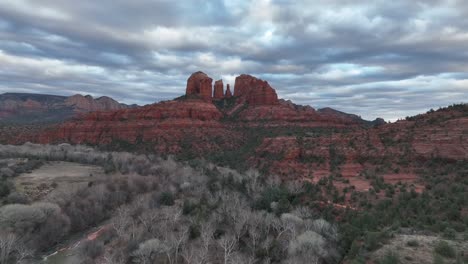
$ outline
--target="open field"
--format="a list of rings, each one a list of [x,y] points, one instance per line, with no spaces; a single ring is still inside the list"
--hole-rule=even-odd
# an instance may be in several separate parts
[[[38,199],[46,195],[53,190],[53,189],[72,184],[91,184],[95,181],[103,177],[105,174],[102,168],[98,166],[79,164],[80,163],[62,162],[48,162],[48,163],[37,169],[30,172],[24,173],[14,179],[17,190],[24,193],[34,200]]]

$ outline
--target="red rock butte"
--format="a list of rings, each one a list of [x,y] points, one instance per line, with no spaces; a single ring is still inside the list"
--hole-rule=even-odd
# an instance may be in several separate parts
[[[214,80],[204,73],[199,71],[199,72],[194,73],[190,76],[188,80],[187,79],[186,95],[197,95],[206,100],[211,100],[212,98],[212,81]]]
[[[257,78],[250,75],[243,74],[237,77],[236,77],[234,89],[234,96],[242,98],[250,105],[273,105],[279,103],[278,98],[276,92],[268,83],[268,82]]]
[[[250,75],[243,74],[235,78],[234,93],[234,97],[238,97],[238,103],[247,103],[252,106],[261,105],[275,105],[279,103],[278,97],[275,90],[269,85],[267,81],[262,80]],[[195,95],[207,101],[214,100],[219,100],[232,97],[232,93],[228,83],[226,91],[224,91],[224,85],[222,79],[215,82],[214,87],[212,87],[212,83],[213,79],[203,72],[199,71],[192,74],[187,81],[186,94],[188,96]]]

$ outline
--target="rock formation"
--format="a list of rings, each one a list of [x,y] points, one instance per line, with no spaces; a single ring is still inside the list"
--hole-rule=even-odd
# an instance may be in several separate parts
[[[216,99],[220,99],[224,98],[224,85],[222,80],[217,80],[214,85],[214,94],[213,98]]]
[[[212,78],[200,71],[195,73],[194,73],[187,79],[186,95],[196,95],[207,101],[212,99]]]
[[[435,158],[452,162],[468,160],[468,105],[455,106],[388,124],[381,120],[370,122],[363,120],[358,116],[345,113],[329,108],[317,110],[309,106],[300,106],[288,101],[278,100],[276,93],[267,82],[248,75],[242,75],[236,78],[235,90],[236,100],[218,100],[222,93],[222,81],[215,82],[214,101],[212,95],[212,79],[202,72],[196,72],[188,79],[186,97],[142,107],[112,111],[87,113],[54,127],[48,126],[43,130],[0,126],[0,144],[20,144],[28,141],[42,143],[66,143],[101,145],[118,150],[124,149],[152,151],[162,154],[177,154],[186,157],[198,157],[206,155],[229,153],[229,158],[238,154],[246,164],[286,179],[305,179],[316,182],[323,177],[337,173],[347,180],[336,182],[337,186],[348,187],[355,186],[358,191],[366,191],[372,186],[362,173],[367,169],[374,169],[376,164],[387,162],[395,166],[382,175],[385,182],[403,181],[414,184],[417,190],[421,190],[420,180],[414,172],[421,163]],[[51,104],[65,99],[56,97],[42,100],[28,96],[21,99],[21,106],[36,111],[40,105]],[[0,110],[15,111],[17,104],[12,96],[4,96],[4,101],[0,100]],[[93,103],[89,103],[90,98],[78,96],[69,100],[76,109],[81,107],[92,108]],[[229,84],[224,96],[228,98],[232,96]],[[235,152],[246,146],[250,149],[248,153]],[[105,102],[106,98],[95,100]]]
[[[232,97],[232,93],[230,89],[230,84],[227,84],[227,88],[225,94],[225,98],[230,98]]]
[[[241,98],[241,100],[245,100],[249,105],[273,105],[278,104],[278,98],[276,92],[268,83],[268,82],[257,78],[250,75],[242,74],[236,78],[234,88],[234,96]]]

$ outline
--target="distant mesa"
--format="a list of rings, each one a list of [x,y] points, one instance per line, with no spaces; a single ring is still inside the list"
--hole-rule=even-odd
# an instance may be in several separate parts
[[[234,97],[237,97],[240,103],[246,102],[250,105],[274,105],[279,103],[278,97],[275,90],[269,85],[267,81],[262,80],[250,75],[243,74],[235,78],[234,91]],[[213,88],[212,83],[213,79],[206,74],[200,71],[199,71],[192,74],[187,80],[186,95],[188,96],[195,95],[207,101],[215,100],[219,100],[232,97],[233,95],[230,89],[230,85],[228,83],[226,91],[224,91],[224,84],[222,80],[216,81]]]

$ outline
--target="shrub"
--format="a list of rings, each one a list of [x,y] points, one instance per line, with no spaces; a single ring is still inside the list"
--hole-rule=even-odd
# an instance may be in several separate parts
[[[27,195],[20,193],[16,192],[12,192],[6,199],[6,202],[9,204],[29,204],[30,202],[30,200]]]
[[[22,235],[30,233],[37,229],[37,225],[38,225],[44,222],[46,218],[45,214],[39,208],[27,205],[17,204],[11,204],[0,208],[0,227],[12,230],[16,234]]]
[[[288,212],[289,206],[289,194],[286,188],[280,187],[271,187],[269,188],[268,188],[262,193],[260,198],[255,202],[255,209],[261,210],[265,210],[270,212],[272,211],[271,204],[275,202],[276,203],[281,203],[280,210],[276,212],[280,215],[282,213]]]
[[[381,246],[382,242],[385,238],[385,234],[381,232],[369,232],[366,234],[365,241],[365,246],[368,250],[373,251],[377,249]]]
[[[434,254],[433,260],[433,264],[443,264],[445,263],[443,257],[438,254]]]
[[[348,256],[352,258],[354,258],[358,256],[360,249],[359,241],[358,243],[355,239],[352,243],[350,248],[348,252]]]
[[[164,192],[160,194],[159,200],[160,204],[167,206],[173,206],[175,204],[174,199],[174,197],[172,193],[170,192]]]
[[[408,245],[406,246],[413,247],[417,247],[419,246],[419,242],[417,240],[413,239],[414,240],[409,240],[406,244]]]
[[[444,231],[443,236],[446,238],[451,239],[455,239],[456,235],[456,231],[452,228],[446,228]]]
[[[157,239],[151,239],[141,243],[138,247],[138,249],[133,252],[132,255],[134,257],[133,261],[136,263],[152,263],[156,258],[157,260],[159,255],[165,253],[168,249],[166,245],[164,243]]]
[[[88,257],[92,259],[95,259],[103,254],[104,250],[104,246],[103,242],[95,240],[86,240],[82,245],[80,249],[82,255]]]
[[[2,180],[0,178],[0,198],[4,197],[10,194],[12,190],[12,186],[8,181]]]
[[[23,237],[32,246],[41,250],[46,248],[60,241],[61,238],[68,233],[70,225],[70,221],[68,217],[62,213],[60,207],[55,204],[49,203],[36,203],[31,205],[15,204],[6,205],[0,209],[0,228],[13,232],[15,235]]]
[[[434,249],[434,252],[444,257],[451,258],[455,258],[456,254],[456,253],[455,249],[451,246],[450,246],[448,242],[444,241],[439,241],[436,245]]]
[[[289,245],[288,252],[290,256],[295,256],[300,257],[306,259],[312,256],[320,257],[324,257],[327,253],[326,248],[326,242],[324,238],[316,232],[310,231],[306,231],[306,232],[297,237],[296,239],[291,241]]]
[[[364,258],[360,257],[359,257],[357,258],[356,258],[352,260],[351,260],[350,264],[365,264],[366,262]]]
[[[399,257],[398,254],[392,251],[388,251],[378,262],[380,264],[396,264],[400,263]]]

